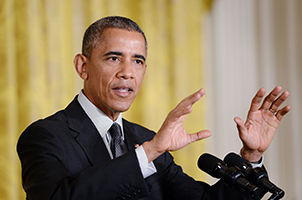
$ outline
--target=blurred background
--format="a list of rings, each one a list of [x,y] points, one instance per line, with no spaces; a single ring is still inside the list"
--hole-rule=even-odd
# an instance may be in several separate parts
[[[173,152],[176,162],[182,166],[185,172],[197,179],[212,183],[216,181],[198,170],[196,163],[200,154],[208,152],[222,158],[230,151],[239,152],[241,145],[233,119],[236,115],[245,119],[252,98],[260,86],[270,91],[277,84],[290,91],[290,98],[286,103],[292,106],[291,112],[283,120],[270,148],[265,154],[265,163],[272,181],[286,191],[285,199],[296,200],[301,199],[299,192],[302,187],[302,173],[299,166],[302,166],[301,125],[302,79],[302,41],[299,37],[302,33],[302,2],[298,0],[171,0],[18,0],[0,0],[0,141],[0,199],[19,200],[26,198],[21,185],[21,170],[16,151],[16,144],[19,136],[26,127],[35,120],[45,117],[65,107],[82,88],[82,82],[75,72],[73,65],[74,55],[80,52],[82,39],[85,29],[99,18],[110,15],[119,15],[129,17],[138,23],[145,32],[149,45],[146,76],[139,95],[130,109],[123,116],[127,119],[157,131],[168,113],[182,99],[202,87],[206,89],[207,95],[194,106],[194,111],[186,118],[185,125],[188,131],[192,133],[201,129],[209,129],[213,132],[211,138],[193,144],[178,152]]]

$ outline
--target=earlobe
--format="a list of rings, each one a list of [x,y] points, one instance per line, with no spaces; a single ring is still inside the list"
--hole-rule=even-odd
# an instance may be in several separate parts
[[[77,54],[74,59],[74,66],[78,74],[83,80],[87,80],[88,78],[87,67],[86,63],[87,59],[84,55],[80,54]]]

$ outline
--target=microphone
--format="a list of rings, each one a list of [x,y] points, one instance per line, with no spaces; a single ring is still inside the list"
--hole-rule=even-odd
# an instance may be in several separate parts
[[[284,191],[279,188],[270,181],[269,180],[268,176],[264,168],[256,167],[258,168],[253,168],[249,162],[240,156],[234,153],[229,153],[224,159],[224,160],[228,166],[237,166],[244,174],[248,179],[249,180],[255,184],[272,193],[273,194],[271,198],[269,199],[280,199],[285,195]]]
[[[260,199],[261,193],[261,189],[250,183],[244,176],[240,169],[236,167],[227,167],[225,163],[223,161],[216,157],[207,153],[203,153],[199,158],[198,163],[198,167],[203,171],[216,178],[223,178],[227,183],[235,185],[246,191],[250,193],[253,199]]]

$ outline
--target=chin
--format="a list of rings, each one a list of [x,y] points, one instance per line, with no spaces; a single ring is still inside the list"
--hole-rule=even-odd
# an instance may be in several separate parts
[[[130,104],[124,105],[122,104],[124,103],[119,103],[121,104],[117,104],[113,106],[112,107],[115,112],[124,112],[128,110],[130,108],[131,104],[129,105]]]

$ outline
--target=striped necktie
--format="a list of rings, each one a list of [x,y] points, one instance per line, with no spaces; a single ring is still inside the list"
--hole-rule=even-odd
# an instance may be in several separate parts
[[[109,132],[111,136],[111,140],[110,147],[112,152],[113,158],[116,158],[122,155],[127,152],[127,147],[123,139],[122,138],[122,131],[120,125],[117,123],[113,123],[110,129],[109,128]]]

